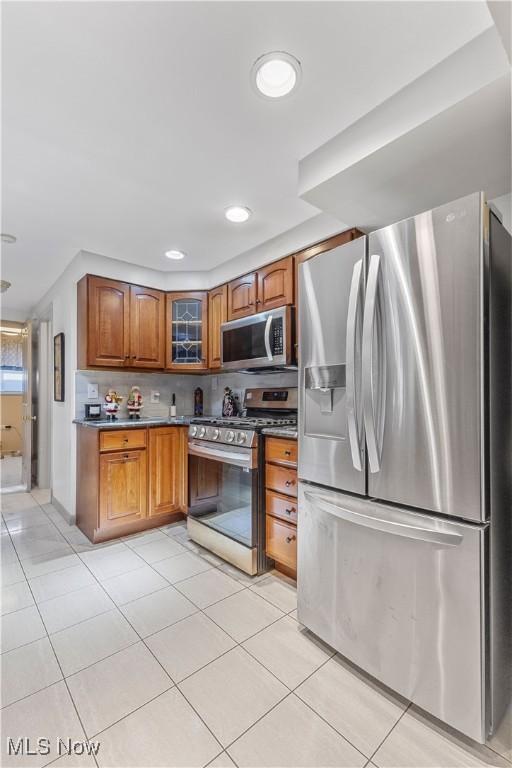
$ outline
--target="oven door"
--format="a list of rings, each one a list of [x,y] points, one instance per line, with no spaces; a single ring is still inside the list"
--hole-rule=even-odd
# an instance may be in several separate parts
[[[278,309],[262,313],[221,324],[221,350],[222,368],[234,370],[282,366],[290,364],[291,345],[290,341],[291,325],[291,312],[290,307],[283,307]]]
[[[258,544],[258,469],[256,449],[234,446],[219,445],[199,440],[189,440],[188,448],[189,460],[189,519],[197,522],[219,535],[247,548],[256,548]],[[216,552],[212,543],[218,542],[218,537],[212,536],[207,542],[198,541]]]

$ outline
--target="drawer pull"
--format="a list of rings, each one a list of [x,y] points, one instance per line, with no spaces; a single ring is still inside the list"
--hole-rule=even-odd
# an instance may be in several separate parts
[[[288,515],[291,515],[295,513],[295,508],[290,508],[292,509],[286,508],[285,511]]]
[[[294,535],[286,537],[286,542],[289,543],[290,543],[296,540],[296,536]]]
[[[285,456],[291,456],[291,451],[289,450],[285,450],[284,453]]]
[[[285,483],[286,486],[288,487],[294,484],[294,481],[290,480],[286,480]]]
[[[124,454],[124,457],[123,457],[125,461],[129,459],[129,454]]]

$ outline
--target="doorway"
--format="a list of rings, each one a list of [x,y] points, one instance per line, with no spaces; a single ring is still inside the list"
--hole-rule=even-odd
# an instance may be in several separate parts
[[[4,321],[0,321],[0,487],[3,492],[14,492],[26,489],[24,473],[25,437],[25,400],[27,381],[27,371],[25,364],[28,335],[26,324]]]

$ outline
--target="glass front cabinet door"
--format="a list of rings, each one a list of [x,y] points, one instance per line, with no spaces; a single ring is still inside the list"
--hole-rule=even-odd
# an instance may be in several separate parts
[[[207,361],[207,317],[208,297],[207,292],[185,292],[181,293],[168,293],[167,298],[167,335],[166,368],[174,370],[206,370],[208,366]]]

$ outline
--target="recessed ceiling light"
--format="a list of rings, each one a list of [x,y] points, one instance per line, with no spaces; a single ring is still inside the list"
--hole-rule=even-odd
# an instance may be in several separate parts
[[[301,76],[301,66],[299,61],[293,56],[285,52],[278,51],[265,54],[256,60],[251,71],[251,79],[258,92],[269,98],[279,98],[288,95],[299,83]]]
[[[225,211],[225,216],[230,222],[237,223],[242,223],[247,221],[251,215],[252,211],[248,208],[243,206],[229,206]]]
[[[165,252],[165,256],[170,259],[176,260],[180,260],[184,258],[186,254],[181,251],[173,249],[169,250],[169,251]]]
[[[13,235],[5,233],[1,233],[0,235],[0,239],[2,243],[9,244],[13,244],[16,242],[17,238]]]

